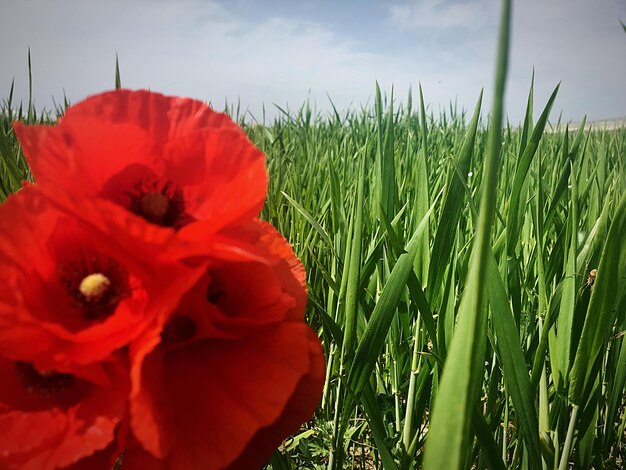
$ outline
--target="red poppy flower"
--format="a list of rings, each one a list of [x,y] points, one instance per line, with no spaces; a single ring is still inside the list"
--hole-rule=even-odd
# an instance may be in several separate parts
[[[142,252],[126,249],[129,234],[122,232],[108,233],[97,230],[80,219],[73,218],[51,205],[44,196],[31,186],[21,190],[0,207],[0,269],[3,279],[0,285],[0,352],[8,357],[30,362],[42,370],[53,370],[69,364],[87,364],[106,358],[115,350],[128,344],[161,315],[169,314],[184,293],[204,271],[203,267],[192,269],[167,260],[161,253],[146,249]],[[167,244],[162,249],[167,252]]]
[[[208,258],[197,257],[193,260],[209,267],[195,285],[184,295],[169,321],[169,326],[164,330],[163,335],[176,335],[176,328],[180,329],[186,320],[178,317],[182,315],[190,318],[196,331],[195,337],[228,338],[233,339],[249,334],[253,329],[285,321],[303,322],[307,297],[306,290],[305,270],[288,243],[276,229],[266,222],[258,219],[212,238],[205,246]]]
[[[56,126],[25,126],[16,122],[14,128],[39,186],[59,204],[81,216],[93,213],[93,199],[104,201],[145,220],[167,232],[178,231],[190,224],[198,224],[203,227],[201,240],[225,227],[236,225],[257,216],[265,199],[267,183],[264,156],[247,138],[241,129],[226,116],[215,112],[201,102],[144,91],[117,90],[92,97],[70,108]]]
[[[228,469],[259,467],[282,440],[313,414],[324,382],[324,361],[318,337],[303,323],[306,298],[304,270],[285,239],[269,225],[256,219],[265,198],[267,182],[264,157],[233,122],[199,102],[144,92],[117,91],[95,96],[69,109],[56,126],[14,126],[37,182],[37,190],[27,187],[0,208],[0,267],[6,282],[0,285],[0,354],[8,361],[26,363],[42,381],[52,377],[63,385],[67,375],[100,384],[91,371],[125,345],[130,361],[130,429],[137,442],[129,447],[123,470],[150,467]],[[67,466],[101,465],[116,456],[111,432],[86,451],[70,453],[50,465]],[[71,405],[85,402],[86,394]]]
[[[11,360],[0,356],[0,453],[0,469],[45,470],[66,467],[105,448],[113,441],[115,430],[125,414],[128,395],[128,368],[117,356],[78,371],[44,371],[36,369],[31,363]]]
[[[286,241],[267,223],[255,222],[239,230],[242,248],[222,252],[237,256],[237,260],[211,259],[207,273],[183,298],[163,328],[148,332],[131,346],[131,428],[140,444],[156,458],[165,460],[170,469],[205,468],[209,469],[236,468],[259,468],[285,437],[297,430],[301,423],[311,416],[319,400],[324,381],[324,361],[318,337],[303,322],[306,294],[302,267]],[[253,254],[245,261],[245,253]]]
[[[145,344],[134,357],[137,364],[133,373],[134,390],[131,394],[132,428],[143,447],[160,459],[165,459],[169,469],[205,468],[210,469],[235,468],[257,468],[267,461],[272,451],[303,422],[310,418],[319,400],[324,380],[324,362],[317,336],[303,323],[288,322],[256,330],[253,334],[237,340],[203,339],[175,349],[175,343]],[[234,466],[235,461],[254,462],[245,466]]]

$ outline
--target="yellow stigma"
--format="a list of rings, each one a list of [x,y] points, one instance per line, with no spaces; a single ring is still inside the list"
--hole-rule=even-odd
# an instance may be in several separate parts
[[[169,208],[169,199],[163,194],[159,192],[148,192],[141,197],[141,209],[144,214],[153,219],[159,221],[164,218]]]
[[[102,297],[106,292],[110,286],[111,282],[106,276],[100,273],[92,273],[85,277],[81,282],[79,288],[80,292],[84,295],[87,300],[96,300]]]

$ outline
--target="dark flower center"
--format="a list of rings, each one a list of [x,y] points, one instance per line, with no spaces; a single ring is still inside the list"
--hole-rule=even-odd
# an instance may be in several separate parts
[[[90,258],[82,257],[77,261],[66,264],[60,271],[61,283],[65,286],[74,306],[82,311],[84,319],[88,321],[101,321],[113,314],[120,301],[130,295],[130,290],[128,286],[128,276],[124,268],[111,258],[95,255]]]
[[[226,294],[224,283],[221,279],[217,277],[213,277],[207,286],[206,299],[209,303],[213,304],[217,304],[225,298]]]
[[[141,209],[141,213],[148,217],[160,222],[165,218],[170,207],[170,201],[164,194],[157,192],[148,192],[142,196],[140,201]]]
[[[176,187],[173,183],[167,182],[152,181],[138,183],[133,189],[130,194],[130,210],[150,222],[159,225],[167,227],[177,228],[184,224],[185,214],[185,209],[184,198],[181,190]]]
[[[49,371],[39,371],[35,369],[33,365],[25,362],[15,362],[15,370],[17,375],[25,389],[29,392],[48,396],[57,394],[72,387],[75,383],[75,379],[73,375],[65,373],[61,373]]]
[[[182,342],[190,340],[195,336],[197,328],[193,319],[185,315],[180,315],[172,318],[166,323],[161,334],[162,341],[169,344]]]

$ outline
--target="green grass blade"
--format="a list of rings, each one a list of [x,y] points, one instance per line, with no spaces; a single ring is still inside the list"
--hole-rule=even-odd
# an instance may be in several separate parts
[[[357,330],[357,321],[359,290],[359,281],[361,265],[361,260],[363,225],[364,191],[365,175],[365,159],[363,159],[360,166],[360,172],[357,187],[357,197],[353,215],[354,220],[353,231],[353,236],[350,245],[351,249],[347,283],[346,288],[344,324],[344,339],[342,347],[342,366],[348,366],[351,362],[355,349]]]
[[[396,470],[398,467],[385,441],[388,437],[385,428],[384,422],[373,390],[371,386],[366,386],[361,397],[361,402],[368,420],[374,441],[376,442],[376,447],[380,455],[381,461],[385,470]]]
[[[478,408],[475,408],[472,417],[472,426],[475,433],[482,452],[483,452],[488,463],[489,469],[494,470],[505,470],[506,466],[503,461],[488,424]]]
[[[623,400],[624,388],[626,384],[626,342],[622,337],[619,352],[617,367],[615,373],[615,377],[609,397],[609,405],[606,417],[606,431],[612,435],[614,431],[615,420],[618,407]],[[616,340],[616,347],[618,342]]]
[[[366,329],[361,338],[348,375],[348,383],[351,392],[357,399],[368,381],[383,348],[385,340],[402,294],[406,287],[410,276],[413,271],[413,264],[415,256],[419,248],[419,240],[436,202],[435,201],[418,226],[406,247],[406,251],[399,256],[390,274],[371,315]]]
[[[563,392],[567,385],[568,374],[570,369],[572,344],[573,339],[572,334],[577,292],[576,271],[576,261],[578,246],[578,238],[577,196],[575,176],[571,172],[572,200],[569,218],[568,217],[570,238],[569,249],[566,256],[564,277],[562,281],[562,287],[559,315],[557,319],[557,332],[556,355],[557,360],[552,365],[555,384],[559,392]]]
[[[465,182],[469,171],[474,150],[477,128],[479,120],[483,94],[481,91],[465,136],[462,147],[455,165],[458,171],[453,171],[447,186],[442,210],[433,245],[430,262],[428,284],[432,299],[437,298],[437,294],[441,289],[446,269],[450,262],[453,252],[450,248],[453,244],[466,195]]]
[[[482,377],[486,318],[484,307],[484,290],[486,275],[486,262],[489,255],[490,235],[496,211],[496,192],[500,159],[504,93],[508,62],[511,2],[503,0],[497,57],[493,113],[487,147],[478,224],[470,267],[458,314],[458,322],[444,369],[431,421],[424,463],[425,470],[460,469],[464,467],[468,449],[471,416],[478,397],[478,378]]]
[[[28,106],[26,121],[27,124],[34,124],[35,118],[34,108],[33,103],[33,84],[32,71],[31,54],[30,45],[28,48],[28,87],[29,91]]]
[[[377,82],[376,87],[376,96],[375,105],[377,126],[376,165],[375,164],[376,177],[374,187],[374,213],[382,207],[385,213],[392,217],[395,215],[395,210],[397,195],[397,189],[395,177],[394,150],[395,140],[394,136],[393,115],[393,95],[385,115],[383,111],[383,103],[380,88]]]
[[[286,193],[281,191],[283,195],[294,207],[311,225],[329,247],[330,249],[334,251],[334,247],[327,232],[326,232],[312,215],[300,204]]]
[[[508,392],[511,397],[516,414],[518,423],[522,431],[529,455],[531,468],[539,468],[541,463],[537,416],[535,411],[530,384],[530,380],[517,327],[504,285],[499,273],[497,265],[492,253],[488,257],[488,265],[486,279],[489,286],[488,293],[492,322],[496,333],[499,355],[502,365],[503,373]]]
[[[583,391],[589,381],[593,363],[610,336],[611,326],[617,313],[617,306],[626,290],[626,236],[626,192],[622,196],[605,242],[580,340],[576,353],[570,377],[569,398],[575,405],[580,405],[583,399]]]
[[[121,89],[122,87],[120,74],[119,65],[118,55],[116,52],[115,69],[115,89]]]
[[[533,117],[534,95],[534,86],[535,72],[533,66],[533,70],[531,80],[531,84],[528,96],[526,109],[524,118],[523,123],[522,133],[520,137],[520,146],[518,154],[523,155],[526,146],[528,142],[529,135],[532,133],[533,127]]]
[[[531,137],[518,163],[510,194],[509,210],[507,220],[507,244],[509,256],[512,256],[515,250],[520,233],[520,228],[523,222],[524,214],[524,207],[520,202],[523,186],[525,181],[533,159],[538,147],[552,107],[557,95],[559,89],[559,85],[557,85],[550,97],[535,127]]]

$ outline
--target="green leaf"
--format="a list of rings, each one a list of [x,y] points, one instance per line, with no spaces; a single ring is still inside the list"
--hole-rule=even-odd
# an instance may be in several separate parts
[[[504,93],[508,60],[511,1],[503,0],[496,68],[493,114],[488,140],[482,184],[482,192],[474,246],[465,288],[459,308],[458,321],[447,358],[432,415],[424,462],[424,470],[452,470],[464,468],[469,444],[469,433],[471,418],[477,400],[484,364],[486,319],[484,301],[484,291],[491,230],[496,211],[496,192],[500,159]]]
[[[283,195],[294,207],[298,212],[305,217],[305,218],[311,225],[324,241],[328,245],[332,251],[334,251],[334,247],[327,233],[309,212],[301,205],[286,193],[281,191]]]
[[[559,392],[566,388],[568,373],[570,369],[572,342],[572,332],[576,302],[577,289],[576,276],[576,260],[578,248],[577,238],[578,234],[577,199],[577,187],[575,178],[572,171],[571,183],[572,187],[572,200],[569,217],[570,238],[569,249],[567,253],[565,273],[562,282],[562,289],[560,307],[557,323],[557,334],[556,355],[557,361],[553,364],[555,384]]]
[[[353,236],[349,246],[351,250],[347,275],[348,277],[346,287],[344,325],[344,340],[342,346],[342,366],[349,365],[354,354],[356,340],[357,328],[358,299],[360,294],[359,283],[361,260],[363,225],[364,188],[365,178],[365,159],[363,159],[360,166],[359,177],[357,188],[357,197],[353,215]]]
[[[507,244],[509,256],[513,256],[520,232],[520,228],[522,224],[524,215],[523,207],[520,207],[520,195],[529,169],[540,142],[550,112],[557,95],[559,89],[559,85],[557,85],[550,97],[535,127],[531,137],[519,161],[510,192],[509,209],[506,226],[508,239]]]
[[[419,245],[420,236],[434,206],[434,202],[430,209],[424,216],[406,247],[406,251],[399,256],[385,284],[368,322],[367,327],[360,341],[348,375],[348,388],[353,396],[358,399],[368,381],[383,348],[384,342],[388,332],[402,294],[407,285],[408,279],[413,270],[413,261]],[[354,404],[347,401],[347,408]]]
[[[503,461],[490,429],[484,417],[478,408],[475,408],[472,417],[472,426],[475,433],[482,452],[483,452],[489,465],[489,469],[496,470],[505,470],[506,466]]]
[[[121,89],[122,87],[120,74],[119,65],[118,55],[116,52],[115,71],[115,89]]]
[[[538,430],[538,421],[533,400],[534,395],[531,390],[530,380],[517,327],[504,285],[499,273],[497,265],[492,253],[488,257],[488,266],[486,280],[489,286],[488,293],[492,322],[496,333],[499,356],[508,393],[511,397],[519,425],[529,453],[531,468],[541,468],[540,448]]]
[[[387,435],[384,424],[376,398],[371,386],[367,385],[361,397],[361,402],[369,423],[372,434],[384,468],[386,470],[396,470],[398,467],[385,441]]]
[[[569,398],[575,405],[581,405],[584,398],[582,393],[588,382],[594,378],[590,375],[596,358],[609,338],[612,325],[616,317],[617,307],[626,289],[626,234],[626,192],[622,196],[606,239],[594,284],[581,336],[576,353],[570,377]]]
[[[474,148],[483,94],[481,90],[471,121],[465,134],[462,147],[455,165],[458,171],[453,171],[445,191],[445,198],[434,241],[430,260],[428,284],[431,299],[437,298],[438,286],[442,286],[446,268],[450,262],[453,252],[450,248],[453,244],[456,231],[458,227],[466,192],[464,183],[469,172]]]
[[[615,373],[615,377],[609,397],[609,405],[606,420],[608,432],[613,435],[614,431],[615,418],[616,416],[618,407],[621,403],[624,396],[623,394],[626,383],[626,342],[623,337],[620,341],[616,341],[614,346],[617,350],[619,343],[619,354]]]

